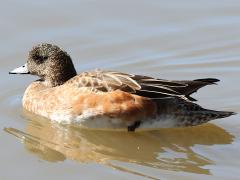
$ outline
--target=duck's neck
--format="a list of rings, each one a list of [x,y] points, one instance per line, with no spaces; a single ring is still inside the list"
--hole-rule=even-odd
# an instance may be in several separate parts
[[[77,75],[76,71],[74,67],[66,69],[64,69],[64,70],[53,73],[49,76],[44,78],[44,81],[46,85],[50,87],[54,87],[59,86],[63,84],[70,79]]]

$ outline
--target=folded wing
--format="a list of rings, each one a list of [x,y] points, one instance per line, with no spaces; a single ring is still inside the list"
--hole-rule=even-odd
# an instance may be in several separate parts
[[[86,87],[95,92],[99,91],[102,92],[110,92],[116,90],[120,90],[134,94],[150,98],[178,97],[185,99],[196,100],[189,96],[200,88],[207,85],[214,84],[220,80],[216,79],[199,79],[192,81],[170,81],[162,79],[157,79],[147,76],[135,75],[123,73],[112,71],[107,71],[95,70],[97,71],[84,72],[68,81],[70,83],[78,87]]]

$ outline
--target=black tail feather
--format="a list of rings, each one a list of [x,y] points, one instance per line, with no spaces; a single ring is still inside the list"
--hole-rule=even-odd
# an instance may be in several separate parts
[[[217,84],[215,83],[221,80],[214,78],[207,78],[192,80],[178,81],[172,81],[161,79],[157,79],[149,77],[136,75],[132,78],[142,87],[140,89],[136,90],[136,94],[142,96],[152,98],[173,97],[180,96],[184,96],[190,100],[191,101],[196,101],[196,99],[192,98],[190,95],[196,92],[201,88],[208,85]]]
[[[213,78],[206,78],[202,79],[197,79],[193,81],[199,81],[208,83],[212,83],[213,84],[220,81],[219,79]]]

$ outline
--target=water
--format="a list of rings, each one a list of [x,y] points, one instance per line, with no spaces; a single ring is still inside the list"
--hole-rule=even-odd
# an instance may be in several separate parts
[[[207,86],[194,95],[202,106],[212,109],[225,110],[240,112],[239,80],[240,74],[240,3],[236,0],[212,0],[194,1],[190,0],[152,1],[146,0],[118,1],[102,0],[58,1],[54,0],[50,1],[43,0],[38,2],[26,0],[20,1],[12,0],[1,3],[0,20],[1,29],[0,60],[1,89],[0,94],[0,148],[1,169],[0,179],[8,180],[17,179],[136,179],[239,179],[240,157],[239,153],[240,145],[240,126],[239,115],[215,121],[199,127],[172,129],[165,129],[157,131],[132,133],[84,130],[77,127],[54,124],[43,118],[24,112],[21,105],[21,99],[24,91],[28,84],[37,78],[28,76],[8,76],[8,71],[25,63],[28,51],[33,45],[43,42],[55,43],[68,51],[74,61],[76,68],[79,72],[96,68],[109,69],[169,79],[188,79],[214,77],[222,80],[218,86]]]

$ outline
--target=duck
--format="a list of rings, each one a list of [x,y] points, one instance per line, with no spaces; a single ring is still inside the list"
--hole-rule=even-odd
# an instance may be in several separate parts
[[[137,129],[150,129],[169,128],[193,126],[202,124],[214,119],[225,118],[235,114],[234,112],[224,111],[218,111],[206,109],[195,103],[196,99],[190,96],[204,86],[216,84],[219,80],[214,78],[209,78],[190,80],[168,80],[150,77],[148,76],[131,74],[108,70],[102,70],[98,69],[77,74],[72,60],[69,54],[55,44],[43,43],[35,46],[29,51],[27,63],[9,72],[9,74],[28,74],[38,76],[39,79],[31,83],[26,89],[22,99],[22,105],[24,109],[32,113],[46,118],[52,121],[67,124],[76,124],[83,127],[98,129],[125,129],[128,131],[134,131]]]

